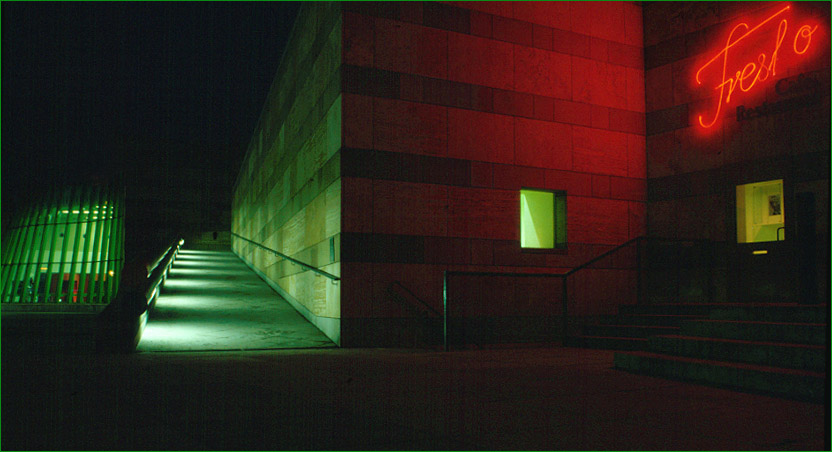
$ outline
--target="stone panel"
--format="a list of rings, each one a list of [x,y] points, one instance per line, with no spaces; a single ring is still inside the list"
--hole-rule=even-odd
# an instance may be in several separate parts
[[[515,49],[515,90],[563,99],[570,99],[572,91],[571,84],[572,80],[571,59],[568,55],[528,47],[518,46]]]
[[[450,187],[449,194],[449,207],[448,236],[458,237],[513,240],[519,240],[519,191],[508,190],[482,189]]]
[[[451,80],[502,89],[511,90],[514,84],[514,45],[478,37],[455,33],[450,33],[448,37],[448,76]]]
[[[629,239],[628,222],[620,220],[628,218],[628,202],[607,199],[567,196],[567,209],[569,221],[567,223],[567,234],[570,242],[593,244],[601,244],[616,245],[624,242]]]
[[[570,170],[572,165],[572,128],[567,125],[558,123],[517,118],[515,122],[515,164],[540,168]]]
[[[599,174],[626,176],[628,159],[627,144],[627,134],[574,126],[573,131],[573,170],[578,171]]]
[[[441,185],[421,184],[379,180],[375,180],[373,186],[373,232],[384,234],[434,235],[443,236],[447,234],[448,214],[448,187]]]
[[[514,128],[513,119],[508,116],[458,109],[448,109],[448,156],[453,158],[500,163],[514,163]]]
[[[447,155],[447,117],[446,108],[425,104],[384,99],[374,98],[373,109],[373,121],[374,147],[378,149],[399,152],[406,152],[440,156]]]
[[[375,19],[375,67],[380,69],[439,78],[447,77],[448,59],[447,31],[383,19]]]

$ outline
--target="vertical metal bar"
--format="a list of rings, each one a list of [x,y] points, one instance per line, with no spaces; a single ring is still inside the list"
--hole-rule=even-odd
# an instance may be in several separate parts
[[[53,187],[45,197],[46,202],[45,207],[45,216],[41,224],[41,240],[38,248],[35,272],[36,277],[34,282],[33,293],[35,298],[39,300],[41,274],[46,275],[47,280],[49,277],[49,271],[48,266],[42,267],[44,260],[44,254],[46,251],[47,237],[51,231],[50,225],[57,215],[57,201],[56,203],[57,194]],[[44,299],[38,301],[45,302],[47,294],[44,292]]]
[[[100,255],[101,249],[101,240],[103,236],[103,231],[105,224],[105,217],[104,202],[107,198],[108,184],[98,189],[96,208],[98,212],[95,222],[95,233],[92,238],[93,242],[93,248],[91,256],[90,271],[91,276],[90,291],[88,298],[90,303],[94,303],[97,301],[96,296],[102,280],[101,271],[102,264]]]
[[[23,229],[21,237],[17,244],[11,281],[11,286],[10,301],[14,303],[15,295],[15,291],[20,288],[24,272],[22,271],[25,267],[23,262],[26,251],[32,241],[31,236],[33,225],[33,217],[36,211],[36,203],[30,203],[26,210],[26,214],[21,223]],[[23,301],[23,295],[25,292],[25,287],[23,293],[18,294],[20,297],[19,302]]]
[[[47,277],[45,293],[48,301],[50,301],[51,292],[52,276],[56,272],[55,263],[57,258],[55,254],[57,250],[57,246],[58,232],[61,227],[61,219],[64,214],[64,206],[68,205],[67,196],[67,190],[63,187],[55,185],[56,197],[56,213],[51,226],[51,238],[47,262]],[[60,284],[55,288],[55,292],[58,293]],[[56,273],[60,274],[60,270]]]
[[[675,261],[676,275],[676,296],[675,303],[681,303],[681,264],[680,266],[681,258],[681,252],[682,246],[681,242],[677,242],[676,248],[677,254]]]
[[[3,302],[13,302],[13,297],[14,275],[16,268],[16,257],[23,234],[25,230],[23,226],[25,220],[25,216],[19,212],[19,216],[15,220],[16,227],[12,232],[4,258],[4,267],[2,284],[3,284],[1,296]]]
[[[87,205],[86,209],[87,215],[87,221],[83,224],[84,236],[83,252],[80,261],[81,263],[79,276],[79,292],[78,299],[79,303],[89,303],[89,294],[90,290],[87,288],[88,280],[88,275],[91,273],[92,259],[90,255],[91,245],[94,241],[94,234],[97,218],[95,204],[98,200],[100,191],[98,186],[90,186],[89,196],[87,198]]]
[[[113,276],[115,273],[115,259],[114,236],[117,234],[116,213],[114,208],[116,203],[117,194],[116,192],[117,188],[114,186],[111,191],[110,199],[107,202],[108,229],[108,233],[105,239],[106,249],[106,271],[102,288],[103,302],[108,303],[112,300],[110,293]]]
[[[76,270],[81,252],[81,242],[84,232],[85,219],[89,216],[83,212],[90,212],[84,208],[88,203],[89,191],[89,187],[81,187],[81,193],[78,206],[78,214],[75,226],[75,232],[73,242],[71,264],[69,270],[69,280],[70,292],[67,299],[74,303],[79,301],[80,293],[82,290],[79,283],[77,289],[75,284]],[[79,277],[80,284],[80,274]]]
[[[119,229],[118,228],[119,234],[117,243],[118,257],[116,264],[117,268],[116,277],[113,281],[115,288],[113,292],[114,296],[118,293],[125,260],[125,242],[126,226],[125,222],[126,208],[125,202],[126,196],[126,186],[120,182],[118,204],[117,208],[119,213],[118,219]]]
[[[7,294],[13,292],[14,278],[14,272],[16,269],[16,257],[25,228],[23,226],[26,217],[21,215],[15,221],[16,227],[13,229],[7,244],[6,252],[4,258],[2,280],[2,288],[0,295],[2,302],[12,302],[11,297],[6,301]]]
[[[636,248],[636,261],[637,283],[637,295],[636,305],[643,305],[642,268],[642,239],[641,237],[636,240],[635,244]]]
[[[30,213],[27,217],[28,224],[25,239],[22,245],[21,252],[19,258],[18,274],[15,278],[22,287],[22,291],[19,302],[28,302],[28,294],[29,288],[28,286],[29,270],[31,263],[34,245],[36,241],[38,224],[40,219],[40,211],[43,200],[39,197],[32,205],[32,209]]]
[[[63,232],[59,234],[62,238],[62,242],[60,258],[58,285],[56,293],[58,302],[64,302],[64,276],[66,273],[66,268],[68,248],[70,240],[69,234],[70,226],[77,217],[75,213],[76,211],[76,200],[80,195],[80,188],[76,187],[69,187],[69,199],[66,220],[61,229]],[[71,294],[71,287],[67,292]],[[71,286],[71,281],[67,284]]]
[[[42,195],[33,203],[34,209],[30,218],[30,223],[28,237],[21,258],[22,275],[17,278],[23,282],[23,291],[20,302],[33,302],[29,297],[29,291],[33,289],[34,283],[34,276],[30,276],[32,264],[35,252],[35,245],[38,237],[39,225],[43,216],[42,212],[42,208],[46,201]],[[33,287],[28,287],[30,279]],[[31,296],[34,297],[34,291]]]
[[[113,225],[112,227],[114,232],[109,236],[110,242],[109,249],[111,250],[109,258],[111,264],[110,268],[113,269],[113,275],[109,277],[107,287],[107,298],[110,302],[117,293],[118,287],[118,282],[121,276],[123,253],[123,199],[123,188],[120,186],[116,186],[116,194],[111,202],[112,206]]]
[[[708,271],[707,281],[708,287],[708,297],[709,303],[715,303],[714,295],[715,289],[713,280],[714,266],[714,250],[715,246],[714,242],[705,242],[705,246],[707,247],[708,257],[707,271]]]
[[[111,253],[110,244],[110,237],[113,232],[112,226],[113,222],[111,209],[114,197],[114,188],[112,182],[108,187],[107,196],[102,207],[104,208],[104,218],[102,242],[101,259],[101,266],[103,271],[101,273],[101,280],[99,284],[99,294],[96,303],[105,303],[110,301],[109,298],[104,298],[106,294],[109,277],[109,273],[112,263],[110,253]]]
[[[568,346],[569,343],[568,334],[568,276],[564,275],[565,276],[561,276],[562,284],[562,340],[563,346]]]
[[[448,352],[447,329],[447,304],[448,296],[447,292],[448,284],[448,271],[444,271],[443,276],[443,341],[444,351]]]

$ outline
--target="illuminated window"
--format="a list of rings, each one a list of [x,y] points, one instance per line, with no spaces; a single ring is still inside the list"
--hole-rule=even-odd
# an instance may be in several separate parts
[[[745,243],[769,242],[785,239],[783,192],[783,179],[774,180],[741,185],[736,187],[737,205],[737,243]]]
[[[520,239],[522,248],[552,249],[566,247],[566,192],[543,191],[522,189],[521,194],[521,207],[520,218],[521,230]]]

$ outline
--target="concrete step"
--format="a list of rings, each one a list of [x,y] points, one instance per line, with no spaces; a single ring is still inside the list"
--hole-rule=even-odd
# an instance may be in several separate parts
[[[703,316],[695,315],[656,314],[655,314],[623,314],[615,316],[608,316],[602,319],[600,323],[610,325],[632,325],[655,326],[667,326],[680,327],[683,322],[687,320],[693,320],[703,318]]]
[[[687,321],[681,327],[681,335],[730,339],[822,345],[825,344],[826,338],[827,325],[818,323],[772,322],[766,322],[731,320],[720,320],[703,319],[699,320]]]
[[[742,363],[735,363],[676,356],[648,352],[633,351],[629,352],[616,352],[614,360],[615,368],[636,373],[698,382],[717,386],[769,394],[819,403],[823,403],[827,377],[825,373],[804,370],[788,369]]]
[[[707,316],[712,308],[725,305],[700,303],[695,304],[685,303],[673,303],[671,304],[635,305],[623,305],[619,306],[619,313],[623,315],[690,315]]]
[[[633,325],[615,325],[599,324],[597,325],[586,325],[583,329],[583,334],[588,336],[617,337],[644,338],[654,335],[661,335],[674,334],[679,331],[679,327],[667,326]]]
[[[611,350],[646,350],[648,345],[648,340],[645,338],[621,337],[587,336],[578,336],[569,339],[568,346],[572,347]]]
[[[717,320],[739,320],[773,322],[824,323],[828,320],[828,305],[768,304],[718,307],[711,311],[709,318]]]
[[[648,349],[650,352],[720,361],[741,362],[745,363],[776,367],[810,370],[820,372],[827,368],[827,359],[828,355],[824,346],[815,345],[753,341],[730,339],[719,339],[703,337],[671,335],[648,337]]]

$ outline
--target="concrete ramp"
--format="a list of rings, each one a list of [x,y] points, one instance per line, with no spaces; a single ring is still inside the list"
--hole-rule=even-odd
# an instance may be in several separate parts
[[[322,348],[335,346],[325,335],[303,317],[230,251],[212,251],[183,249],[176,261],[152,312],[138,348],[142,352],[232,350],[254,350],[300,348]]]

